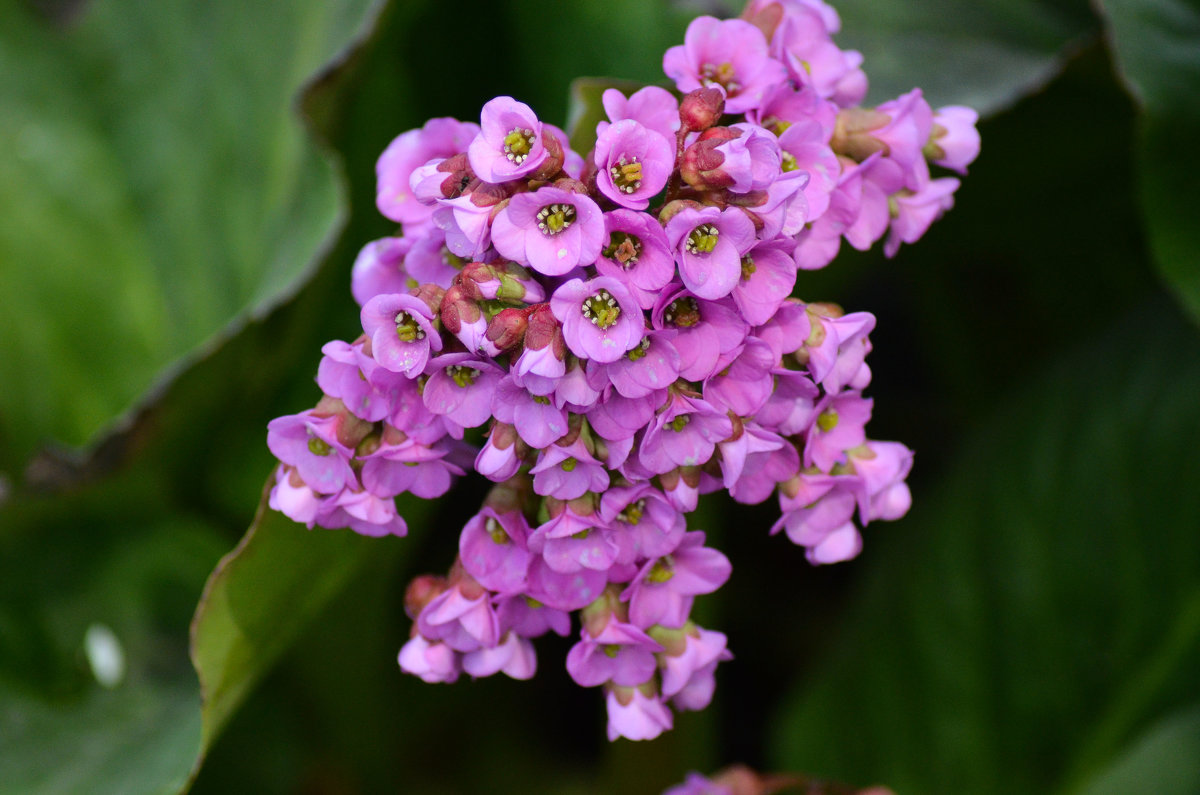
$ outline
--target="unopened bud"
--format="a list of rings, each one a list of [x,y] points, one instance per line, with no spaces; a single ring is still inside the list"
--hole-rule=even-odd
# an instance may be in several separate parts
[[[410,295],[422,300],[435,316],[440,312],[440,308],[445,294],[445,290],[436,284],[430,283],[426,283],[410,291]]]
[[[677,199],[669,202],[660,210],[658,218],[661,224],[665,226],[673,217],[683,210],[688,208],[699,209],[704,206],[697,201],[686,199]]]
[[[404,600],[404,609],[409,618],[415,621],[417,617],[427,604],[446,590],[447,583],[444,577],[427,574],[418,576],[410,582],[406,590]]]
[[[473,184],[478,186],[479,182],[470,168],[467,153],[460,153],[444,160],[437,166],[436,171],[445,175],[440,184],[440,191],[444,199],[451,199],[459,197]]]
[[[721,170],[726,156],[716,148],[724,141],[714,139],[697,141],[685,149],[680,166],[680,173],[685,182],[698,190],[711,190],[728,188],[734,184],[734,178]]]
[[[481,312],[477,304],[467,296],[462,286],[453,284],[444,295],[440,309],[440,318],[445,329],[452,334],[457,334],[461,329],[464,323],[473,324],[479,320]]]
[[[684,129],[690,131],[702,131],[714,126],[720,119],[724,111],[725,99],[723,92],[719,89],[710,87],[695,90],[684,96],[680,104],[680,119]]]
[[[527,349],[534,350],[540,350],[550,345],[554,346],[552,352],[560,361],[565,355],[565,341],[560,324],[551,311],[549,304],[540,304],[533,307],[528,316],[528,325],[525,333],[524,342]]]
[[[892,121],[891,116],[873,109],[861,108],[842,109],[838,114],[830,146],[837,154],[846,156],[857,162],[861,162],[876,152],[888,150],[887,144],[870,133],[884,127]]]
[[[472,204],[478,207],[494,207],[510,197],[512,192],[510,188],[504,185],[499,185],[488,183],[480,183],[470,194]]]
[[[524,310],[513,308],[505,308],[496,314],[489,323],[485,335],[501,352],[514,348],[522,342],[528,325],[527,314]]]
[[[545,181],[552,179],[560,172],[565,161],[565,152],[557,136],[548,132],[542,136],[544,147],[546,151],[546,157],[540,166],[527,177],[532,180]]]

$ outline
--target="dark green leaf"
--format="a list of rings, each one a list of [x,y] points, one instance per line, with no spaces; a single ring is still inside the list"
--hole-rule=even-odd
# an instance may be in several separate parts
[[[1,464],[18,466],[38,444],[50,441],[81,445],[128,408],[174,364],[210,343],[239,318],[261,313],[293,288],[337,217],[337,187],[332,173],[288,107],[299,84],[350,36],[366,15],[367,0],[273,4],[217,3],[88,3],[67,27],[50,27],[12,0],[4,0],[0,9],[0,163],[0,301],[0,383],[0,434],[6,437]]]
[[[6,790],[24,793],[161,793],[177,791],[185,782],[200,746],[199,687],[188,663],[185,638],[179,631],[206,571],[219,553],[219,542],[207,526],[181,518],[145,524],[133,516],[125,518],[130,527],[118,527],[117,513],[106,500],[75,499],[8,514],[4,550],[0,607],[0,702],[0,778]],[[105,687],[104,667],[90,668],[86,637],[102,647],[106,636],[118,653]]]
[[[1009,397],[1004,410],[968,441],[940,494],[918,496],[912,515],[895,528],[867,528],[869,576],[864,598],[848,617],[846,635],[814,681],[788,699],[775,749],[780,766],[915,792],[1043,792],[1092,772],[1170,705],[1200,696],[1200,539],[1194,529],[1200,506],[1193,455],[1200,444],[1200,363],[1197,334],[1161,300]]]
[[[265,492],[257,517],[240,544],[219,563],[204,590],[192,627],[192,659],[200,678],[203,696],[204,746],[209,746],[227,720],[251,689],[319,610],[348,582],[380,544],[389,542],[364,538],[349,531],[308,530],[267,507]]]
[[[1200,185],[1193,176],[1200,163],[1195,146],[1200,134],[1200,4],[1186,0],[1104,0],[1098,4],[1107,18],[1109,40],[1122,77],[1144,110],[1139,129],[1138,166],[1143,215],[1153,253],[1161,273],[1194,317],[1200,320],[1200,225],[1196,221],[1200,198]]]
[[[1078,791],[1078,795],[1125,795],[1138,792],[1153,793],[1157,795],[1192,795],[1200,790],[1200,710],[1194,707],[1163,720],[1145,733],[1108,767],[1096,775],[1094,779]]]
[[[934,4],[892,0],[842,0],[833,4],[842,18],[842,31],[834,38],[839,47],[861,50],[871,87],[870,99],[875,104],[920,86],[933,106],[963,103],[989,115],[1043,86],[1061,70],[1065,48],[1088,34],[1093,24],[1085,2],[1054,3],[1043,0],[951,0]]]

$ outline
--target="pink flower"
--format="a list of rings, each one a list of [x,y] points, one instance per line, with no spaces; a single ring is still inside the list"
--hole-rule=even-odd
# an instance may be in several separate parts
[[[674,168],[675,148],[671,141],[634,120],[625,119],[608,126],[598,137],[593,156],[597,168],[596,185],[602,194],[619,205],[635,210],[645,210],[649,200],[663,189]]]
[[[461,670],[461,655],[440,641],[432,642],[420,635],[414,635],[400,650],[398,660],[401,670],[417,676],[427,683],[451,683],[457,680]]]
[[[413,241],[406,238],[386,237],[367,244],[360,252],[353,265],[351,281],[351,292],[360,307],[376,295],[388,293],[403,293],[417,286],[418,282],[408,274],[405,264],[406,256],[413,246]]]
[[[644,322],[641,309],[625,287],[616,279],[602,276],[591,280],[573,279],[560,286],[551,297],[550,306],[555,317],[562,325],[564,339],[568,349],[578,357],[603,362],[613,362],[639,345],[644,333]]]
[[[490,183],[500,183],[527,175],[537,169],[548,156],[543,140],[543,126],[529,106],[505,95],[491,100],[482,108],[480,132],[470,143],[468,150],[471,167],[480,178]]]
[[[414,378],[422,373],[432,352],[441,351],[442,341],[432,323],[434,315],[427,304],[415,296],[404,294],[383,294],[373,298],[364,305],[360,313],[363,329],[372,340],[372,354],[377,362],[386,369]]]
[[[617,209],[604,215],[607,240],[595,264],[597,272],[601,275],[616,278],[628,288],[643,309],[651,309],[660,291],[670,283],[675,273],[675,263],[662,227],[654,217],[627,209]]]
[[[673,216],[665,227],[669,244],[676,253],[680,276],[685,286],[697,297],[710,300],[718,299],[731,294],[741,275],[741,258],[755,243],[754,223],[738,208],[721,209],[714,207],[694,208],[688,207]]]
[[[657,86],[647,86],[633,93],[627,98],[616,88],[606,89],[602,95],[602,103],[610,122],[615,123],[625,119],[631,119],[658,133],[671,142],[673,149],[676,133],[680,126],[679,103],[669,91]],[[601,135],[610,124],[602,121],[597,126],[597,136]]]
[[[549,276],[563,275],[580,266],[592,264],[600,254],[605,235],[603,215],[597,205],[585,195],[547,186],[531,193],[517,194],[496,216],[491,231],[493,244],[501,255]]]
[[[758,106],[767,90],[786,79],[784,66],[769,56],[767,42],[760,29],[741,19],[721,20],[708,16],[702,16],[690,22],[685,37],[685,45],[670,48],[663,58],[663,70],[680,91],[686,93],[702,87],[719,86],[726,94],[725,113],[742,113]]]
[[[970,108],[962,106],[947,106],[934,111],[932,133],[925,147],[925,154],[933,163],[966,175],[966,168],[978,156],[980,149],[980,136],[975,126],[978,120],[978,113]]]
[[[606,702],[608,717],[607,735],[610,741],[623,737],[633,740],[646,740],[654,738],[673,727],[673,716],[660,697],[649,688],[631,688],[611,686],[606,691]],[[648,695],[643,690],[650,690],[652,694]]]
[[[407,225],[424,223],[432,215],[432,208],[417,201],[410,187],[410,176],[416,168],[435,158],[447,158],[465,151],[473,138],[479,133],[479,127],[473,123],[461,122],[451,118],[435,118],[427,122],[423,128],[406,132],[394,139],[378,160],[376,168],[378,187],[376,200],[378,208],[384,216]]]

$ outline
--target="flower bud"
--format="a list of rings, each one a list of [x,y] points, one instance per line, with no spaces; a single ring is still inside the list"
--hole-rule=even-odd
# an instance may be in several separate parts
[[[428,306],[430,310],[435,316],[439,313],[445,290],[436,284],[426,283],[410,291],[410,295],[418,298]]]
[[[562,145],[556,135],[548,134],[543,136],[543,143],[546,153],[546,157],[542,164],[529,175],[529,180],[548,181],[561,172],[565,159],[565,153]]]
[[[476,303],[469,298],[463,286],[453,285],[445,292],[440,309],[440,319],[446,330],[453,334],[458,334],[464,324],[472,324],[478,321],[482,314]]]
[[[409,618],[415,620],[427,604],[446,590],[447,586],[446,578],[427,574],[418,576],[411,581],[406,589],[404,601],[404,609]]]
[[[488,326],[486,337],[501,351],[509,350],[519,345],[523,340],[528,324],[526,311],[515,308],[505,308],[494,316]]]
[[[540,350],[549,346],[553,346],[552,353],[561,361],[565,355],[565,342],[561,326],[551,311],[549,304],[540,304],[533,307],[527,318],[528,323],[524,339],[527,349],[534,350]]]
[[[724,111],[725,103],[724,93],[719,89],[710,87],[697,89],[684,96],[680,104],[680,119],[684,129],[690,131],[702,131],[714,126],[720,119]]]

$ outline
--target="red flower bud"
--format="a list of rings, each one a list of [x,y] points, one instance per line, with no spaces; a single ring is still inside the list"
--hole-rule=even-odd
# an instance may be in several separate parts
[[[715,125],[720,119],[724,111],[725,101],[724,95],[720,89],[710,87],[697,89],[684,96],[680,104],[680,117],[683,128],[689,131],[698,131],[705,130]]]

